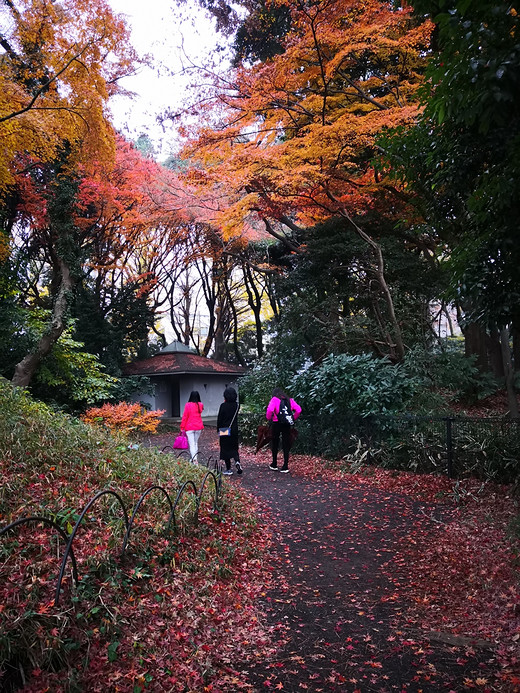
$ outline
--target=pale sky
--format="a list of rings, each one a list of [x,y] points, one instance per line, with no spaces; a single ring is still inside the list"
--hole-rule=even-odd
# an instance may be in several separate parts
[[[181,10],[170,0],[108,0],[115,13],[125,15],[132,32],[132,42],[139,54],[149,54],[153,56],[154,68],[143,68],[138,76],[122,80],[123,87],[138,94],[133,100],[118,97],[110,103],[115,125],[128,139],[135,139],[142,133],[148,134],[154,142],[160,160],[166,157],[175,144],[175,127],[169,121],[164,128],[156,122],[157,114],[169,108],[177,109],[190,96],[187,78],[180,74],[181,68],[191,60],[203,65],[206,57],[214,46],[216,34],[212,20],[193,5],[189,0]]]

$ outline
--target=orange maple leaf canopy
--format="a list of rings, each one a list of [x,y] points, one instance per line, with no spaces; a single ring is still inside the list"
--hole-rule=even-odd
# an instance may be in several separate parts
[[[239,67],[231,79],[216,81],[214,95],[226,115],[221,127],[202,126],[184,150],[196,167],[190,173],[201,197],[218,190],[227,203],[225,209],[216,210],[212,221],[219,224],[225,237],[241,234],[254,218],[282,222],[290,219],[304,225],[310,225],[334,215],[361,216],[374,207],[385,205],[387,215],[397,201],[390,201],[374,171],[375,137],[384,130],[412,122],[418,113],[417,96],[432,28],[429,22],[417,23],[408,8],[394,9],[389,4],[377,1],[324,0],[312,3],[291,3],[292,28],[285,42],[285,51],[265,63]]]
[[[118,272],[128,280],[139,284],[140,292],[150,291],[157,281],[153,269],[154,258],[166,252],[186,234],[190,218],[186,211],[186,204],[189,199],[173,172],[146,158],[130,143],[118,135],[114,160],[94,159],[78,166],[75,176],[78,184],[73,216],[76,244],[86,250],[85,270],[95,272],[99,279]],[[21,200],[18,211],[30,231],[33,245],[45,246],[53,235],[52,225],[48,215],[48,196],[55,184],[52,179],[45,184],[45,176],[33,177],[30,171],[39,164],[26,156],[27,166],[15,177]]]
[[[144,158],[136,148],[121,137],[117,137],[116,155],[113,165],[107,167],[106,162],[92,162],[83,168],[79,199],[79,214],[76,220],[77,224],[91,240],[94,225],[98,231],[99,241],[95,243],[89,264],[98,271],[119,268],[131,279],[142,278],[142,274],[149,274],[150,259],[160,251],[167,252],[169,245],[175,243],[185,231],[191,220],[188,207],[191,197],[184,189],[173,172],[161,166],[151,159]]]

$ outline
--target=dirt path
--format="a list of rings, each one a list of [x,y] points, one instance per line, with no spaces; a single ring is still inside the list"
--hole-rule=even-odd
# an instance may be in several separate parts
[[[276,587],[265,594],[263,606],[269,625],[279,634],[280,646],[275,660],[243,665],[256,692],[265,690],[362,693],[391,691],[425,693],[474,690],[507,690],[486,685],[493,678],[494,658],[486,647],[451,646],[431,639],[428,634],[406,619],[406,607],[398,595],[403,573],[398,564],[399,547],[415,538],[425,539],[434,524],[432,517],[440,517],[445,510],[442,506],[424,506],[403,495],[372,489],[351,488],[347,480],[307,479],[294,464],[289,474],[270,471],[268,454],[243,451],[244,475],[225,478],[224,483],[240,484],[260,502],[270,521],[275,539],[272,561]],[[213,438],[208,430],[201,440],[201,448],[206,455],[214,450]]]

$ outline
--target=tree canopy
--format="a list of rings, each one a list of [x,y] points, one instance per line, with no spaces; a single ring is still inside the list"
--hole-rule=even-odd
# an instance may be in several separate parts
[[[119,89],[118,79],[134,70],[136,55],[130,44],[128,30],[122,20],[113,14],[105,0],[66,0],[58,4],[49,0],[10,0],[2,4],[3,19],[0,41],[3,50],[0,56],[0,135],[2,143],[0,158],[0,193],[5,193],[19,171],[31,165],[33,156],[39,161],[53,161],[65,142],[74,149],[76,158],[85,161],[91,156],[97,159],[110,157],[114,150],[114,135],[106,113],[108,99]]]
[[[416,349],[445,349],[438,316],[444,316],[450,334],[456,317],[463,328],[467,355],[477,353],[479,366],[503,378],[520,361],[518,273],[514,212],[518,203],[518,17],[506,3],[418,0],[412,5],[368,0],[361,4],[348,0],[241,0],[231,7],[219,0],[200,0],[198,4],[213,15],[232,52],[232,63],[212,72],[205,65],[202,91],[191,93],[178,129],[184,144],[162,167],[154,161],[153,142],[141,135],[134,146],[116,134],[110,122],[107,99],[119,90],[118,80],[138,65],[125,24],[104,2],[15,0],[5,3],[1,37],[0,135],[5,143],[0,160],[2,314],[10,321],[4,335],[5,371],[24,385],[54,357],[60,337],[80,345],[116,376],[125,360],[142,356],[166,342],[165,320],[176,338],[203,354],[250,365],[274,349],[290,352],[293,342],[302,348],[301,368],[317,368],[333,354],[374,357],[401,364]],[[23,328],[38,310],[48,321],[45,329]],[[508,363],[509,334],[514,348]]]

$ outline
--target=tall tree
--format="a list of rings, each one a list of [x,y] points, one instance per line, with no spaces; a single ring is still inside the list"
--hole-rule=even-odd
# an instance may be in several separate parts
[[[390,330],[388,349],[396,358],[402,358],[405,348],[386,277],[382,247],[368,223],[373,211],[397,221],[403,203],[372,163],[376,150],[373,138],[383,129],[412,122],[418,113],[417,90],[421,83],[431,24],[414,20],[409,9],[373,0],[360,4],[346,0],[320,0],[310,3],[299,0],[291,4],[291,29],[284,42],[284,51],[261,64],[240,66],[232,76],[217,82],[215,96],[224,112],[220,128],[209,126],[200,131],[186,154],[200,161],[203,167],[189,172],[191,181],[198,183],[203,191],[217,190],[227,195],[228,206],[215,215],[214,222],[220,224],[225,238],[239,232],[250,217],[260,217],[269,233],[285,243],[290,250],[298,253],[298,235],[302,228],[335,216],[343,217],[354,235],[362,239],[369,249],[383,317]]]
[[[66,327],[66,317],[74,287],[79,277],[81,264],[81,251],[77,243],[79,232],[74,220],[76,216],[75,204],[78,186],[78,180],[73,176],[63,174],[68,162],[66,152],[61,160],[55,166],[45,172],[51,175],[45,186],[45,194],[42,199],[47,209],[45,216],[46,223],[40,227],[39,240],[45,239],[45,246],[41,245],[40,249],[44,254],[51,271],[50,293],[52,297],[52,310],[48,325],[35,348],[25,355],[15,368],[13,383],[19,386],[27,386],[38,367],[49,354]]]
[[[47,273],[45,296],[52,313],[50,322],[39,343],[17,364],[13,381],[19,385],[27,385],[41,362],[49,353],[64,329],[76,286],[90,275],[90,284],[101,311],[115,310],[117,295],[124,295],[124,283],[139,287],[138,294],[148,296],[154,281],[136,262],[128,261],[134,251],[143,248],[149,239],[147,230],[178,213],[165,207],[163,175],[170,175],[152,161],[144,159],[123,140],[119,140],[115,163],[109,168],[106,163],[94,161],[81,169],[84,175],[70,173],[68,152],[53,166],[40,166],[18,177],[24,203],[20,210],[23,225],[19,224],[18,233],[25,241],[27,252],[41,263],[40,276],[34,284],[33,299],[40,300],[38,288]],[[113,291],[119,275],[118,291]],[[155,252],[151,245],[147,252]]]
[[[520,291],[520,257],[517,240],[517,220],[520,210],[520,88],[520,20],[518,12],[510,3],[484,0],[435,2],[430,0],[418,0],[414,4],[418,13],[431,15],[435,25],[433,53],[423,97],[425,107],[416,127],[398,135],[389,146],[394,171],[400,166],[408,188],[418,196],[425,218],[450,249],[453,294],[460,302],[465,312],[467,348],[478,354],[482,367],[488,368],[507,341],[503,328],[511,328],[520,355]],[[499,366],[501,370],[508,365],[507,360]]]

